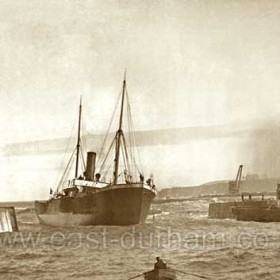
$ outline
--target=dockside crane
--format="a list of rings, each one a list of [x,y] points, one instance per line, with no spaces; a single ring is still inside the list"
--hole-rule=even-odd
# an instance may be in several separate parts
[[[243,165],[239,165],[238,171],[237,174],[235,181],[230,181],[229,184],[229,193],[232,194],[238,194],[240,191],[241,185],[241,181]]]

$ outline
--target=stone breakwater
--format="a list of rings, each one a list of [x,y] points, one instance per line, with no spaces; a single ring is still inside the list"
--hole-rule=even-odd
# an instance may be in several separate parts
[[[279,201],[275,200],[244,200],[246,201],[224,202],[214,202],[209,204],[208,215],[210,218],[229,219],[235,219],[241,221],[246,221],[269,222],[280,222],[280,206]]]

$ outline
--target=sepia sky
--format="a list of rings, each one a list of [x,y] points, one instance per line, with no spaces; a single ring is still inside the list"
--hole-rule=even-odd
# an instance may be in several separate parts
[[[0,5],[0,146],[9,143],[68,136],[76,119],[80,95],[83,95],[83,114],[87,132],[96,133],[106,131],[121,86],[124,70],[127,69],[127,82],[136,130],[145,130],[184,127],[227,126],[253,129],[255,125],[278,125],[280,112],[280,2],[276,0],[220,0],[142,1],[36,0],[1,0]],[[195,155],[188,159],[193,165],[190,174],[201,165],[198,161],[201,149],[197,143]],[[204,170],[212,164],[220,145],[216,144],[212,146],[212,155],[206,160]],[[211,169],[210,175],[204,175],[203,180],[215,179],[216,169]],[[186,147],[178,147],[176,162]],[[227,149],[221,162],[227,161]],[[232,163],[235,167],[240,162],[238,158]],[[195,178],[187,182],[194,184],[198,182]],[[204,156],[209,144],[205,143]],[[272,146],[266,149],[271,153]],[[178,166],[173,165],[174,173]]]
[[[261,119],[278,118],[280,111],[280,54],[280,1],[225,0],[207,1],[200,0],[176,1],[84,1],[2,0],[0,6],[0,77],[1,143],[24,141],[64,136],[68,134],[76,115],[79,96],[83,95],[88,129],[93,132],[105,130],[121,86],[124,69],[127,68],[128,88],[138,129],[155,129],[159,128],[235,124]]]

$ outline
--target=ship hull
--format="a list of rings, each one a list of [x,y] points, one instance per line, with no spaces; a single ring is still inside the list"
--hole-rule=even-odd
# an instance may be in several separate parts
[[[44,201],[35,201],[35,210],[40,223],[56,226],[87,225],[131,225],[145,222],[151,203],[155,196],[153,191],[138,184],[139,186],[125,185],[106,187],[92,193],[87,193],[82,196],[66,197]]]

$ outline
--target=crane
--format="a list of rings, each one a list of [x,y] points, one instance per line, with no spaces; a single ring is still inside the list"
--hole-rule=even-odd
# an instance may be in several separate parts
[[[230,181],[229,184],[229,193],[232,194],[238,194],[240,190],[241,185],[241,181],[243,165],[239,165],[239,166],[237,174],[235,181]]]

